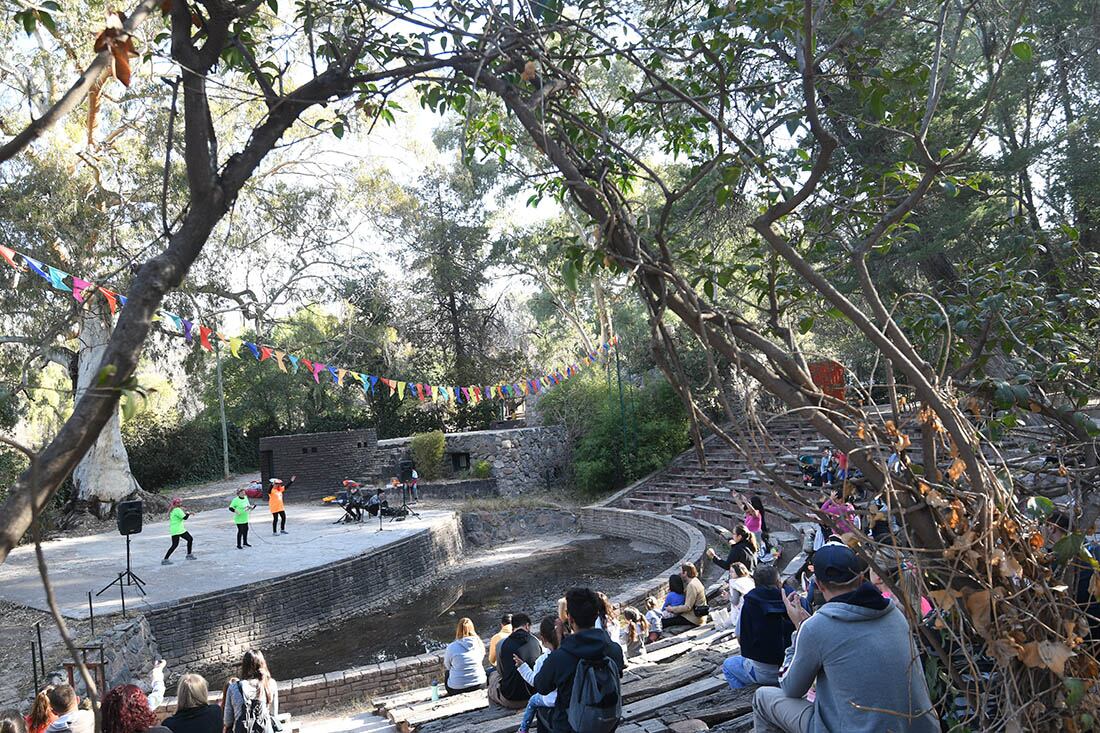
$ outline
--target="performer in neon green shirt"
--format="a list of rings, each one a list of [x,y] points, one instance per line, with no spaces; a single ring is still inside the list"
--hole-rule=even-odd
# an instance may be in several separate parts
[[[186,559],[191,560],[196,559],[192,552],[193,537],[185,528],[185,520],[191,515],[182,508],[182,500],[177,497],[171,500],[169,510],[169,528],[171,540],[171,545],[162,561],[162,565],[168,565],[172,564],[169,558],[177,548],[181,539],[185,540],[187,546]]]
[[[250,504],[246,497],[245,488],[238,489],[236,498],[232,500],[229,506],[229,510],[234,514],[234,522],[237,528],[237,549],[243,549],[243,547],[252,547],[247,541],[249,525],[249,514],[251,510],[255,509],[255,505]]]

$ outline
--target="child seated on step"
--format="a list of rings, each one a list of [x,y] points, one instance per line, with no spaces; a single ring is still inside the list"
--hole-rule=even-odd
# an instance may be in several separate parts
[[[543,646],[543,653],[536,659],[533,669],[517,655],[513,655],[517,671],[528,684],[533,686],[535,677],[552,651],[556,650],[561,642],[557,633],[557,617],[552,616],[544,618],[541,622],[538,636]],[[538,707],[554,708],[557,697],[557,690],[545,695],[537,693],[532,695],[524,711],[518,733],[527,733],[534,730],[533,724]]]
[[[659,601],[653,596],[648,596],[645,601],[646,609],[645,618],[649,626],[648,641],[651,643],[658,641],[661,637],[662,625],[662,617],[659,611]]]
[[[619,641],[624,650],[624,658],[629,659],[645,654],[645,643],[649,628],[648,622],[638,609],[631,607],[625,607],[622,611],[620,624],[621,628]]]

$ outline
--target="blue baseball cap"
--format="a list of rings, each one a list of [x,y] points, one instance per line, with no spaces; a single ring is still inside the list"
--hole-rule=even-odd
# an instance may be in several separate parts
[[[864,570],[864,565],[851,549],[841,544],[827,544],[816,551],[813,557],[814,575],[819,579],[829,584],[842,585],[849,583],[856,579]]]

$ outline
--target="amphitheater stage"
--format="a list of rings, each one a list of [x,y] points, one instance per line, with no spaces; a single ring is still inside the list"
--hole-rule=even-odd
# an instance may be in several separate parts
[[[236,530],[229,512],[225,509],[198,511],[187,520],[186,529],[193,535],[195,560],[186,560],[184,542],[171,557],[172,565],[162,566],[161,561],[170,544],[167,521],[145,524],[143,532],[131,537],[132,569],[145,583],[146,596],[141,596],[134,587],[126,587],[126,609],[139,611],[188,598],[324,566],[380,548],[450,520],[454,512],[416,508],[421,515],[398,522],[383,520],[381,533],[377,519],[354,525],[333,524],[341,514],[338,506],[287,504],[287,535],[272,536],[270,514],[262,501],[255,511],[248,538],[253,547],[236,550]],[[96,598],[95,594],[125,570],[125,539],[116,532],[54,540],[42,543],[50,578],[61,613],[70,618],[88,618],[88,591],[92,592],[96,616],[119,612],[122,602],[117,585]],[[0,598],[46,611],[48,607],[32,544],[17,548],[0,567]]]

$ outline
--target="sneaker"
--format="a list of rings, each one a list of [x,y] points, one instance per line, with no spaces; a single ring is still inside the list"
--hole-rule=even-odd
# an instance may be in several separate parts
[[[277,536],[279,533],[277,531],[273,530],[273,536]]]
[[[161,565],[171,565],[173,564],[171,560],[167,559],[162,559]]]
[[[285,530],[282,530],[278,533],[284,535],[290,534]]]
[[[193,554],[190,553],[186,555],[186,559],[189,560],[197,560],[197,557]]]
[[[252,547],[252,545],[246,542],[244,545],[246,547]]]
[[[242,546],[238,545],[237,548],[239,550],[243,550],[244,548]]]

